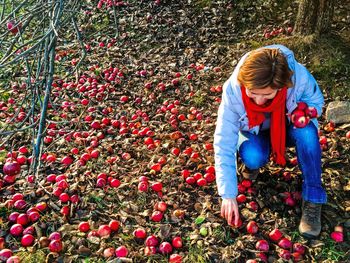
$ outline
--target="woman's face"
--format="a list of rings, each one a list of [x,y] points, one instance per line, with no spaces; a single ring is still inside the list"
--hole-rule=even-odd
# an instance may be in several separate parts
[[[272,87],[267,87],[263,89],[246,89],[246,93],[248,97],[252,99],[257,105],[262,105],[266,103],[269,100],[273,99],[276,95],[278,91],[278,90],[270,88]]]

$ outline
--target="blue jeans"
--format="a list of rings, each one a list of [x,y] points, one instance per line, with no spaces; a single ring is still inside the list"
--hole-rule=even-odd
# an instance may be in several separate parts
[[[327,203],[327,196],[325,191],[322,186],[321,177],[321,150],[319,142],[319,138],[317,129],[311,121],[305,128],[294,128],[292,124],[287,124],[286,131],[286,147],[296,147],[296,151],[299,167],[302,173],[303,184],[302,185],[302,196],[304,200],[314,203]],[[258,135],[243,131],[239,133],[238,145],[239,149],[238,151],[241,159],[247,168],[252,169],[257,169],[265,165],[269,161],[270,151],[270,130],[263,131],[260,131]]]

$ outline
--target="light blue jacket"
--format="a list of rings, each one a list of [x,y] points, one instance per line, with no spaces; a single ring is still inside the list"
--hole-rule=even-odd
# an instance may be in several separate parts
[[[238,136],[239,131],[248,131],[255,134],[259,133],[260,126],[256,126],[249,129],[247,116],[242,99],[240,86],[237,80],[238,71],[249,53],[247,53],[241,59],[229,79],[224,83],[223,88],[222,100],[219,107],[216,128],[214,136],[215,165],[216,173],[216,181],[219,195],[223,198],[233,198],[237,196],[237,186],[236,159]],[[293,87],[288,89],[287,96],[286,107],[289,114],[297,107],[297,102],[302,101],[316,108],[319,116],[321,115],[324,102],[323,96],[314,78],[305,67],[295,60],[293,52],[284,46],[280,45],[271,45],[263,48],[278,48],[283,53],[287,60],[289,67],[294,73],[292,77]],[[318,129],[317,119],[312,119],[312,120]]]

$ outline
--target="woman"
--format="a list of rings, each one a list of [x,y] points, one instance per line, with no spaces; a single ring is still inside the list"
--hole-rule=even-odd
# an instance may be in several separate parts
[[[236,197],[237,193],[237,174],[236,155],[237,151],[246,168],[243,174],[246,178],[254,179],[258,172],[258,169],[267,163],[271,154],[276,163],[284,166],[286,162],[285,151],[285,146],[295,146],[299,165],[303,177],[302,192],[303,204],[299,230],[302,235],[309,238],[317,237],[321,230],[321,206],[328,199],[321,183],[321,149],[319,143],[317,118],[311,119],[308,125],[303,128],[295,128],[289,117],[296,108],[298,102],[304,102],[308,105],[316,108],[318,117],[321,115],[324,102],[323,96],[315,80],[305,67],[298,63],[295,59],[292,51],[281,45],[271,45],[248,53],[241,59],[230,78],[224,84],[221,104],[218,111],[218,116],[214,139],[216,179],[219,194],[222,198],[221,215],[227,220],[229,225],[233,224],[238,225],[239,213]]]

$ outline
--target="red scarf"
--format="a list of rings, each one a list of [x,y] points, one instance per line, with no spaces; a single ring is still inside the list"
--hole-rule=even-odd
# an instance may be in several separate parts
[[[271,102],[272,103],[262,105],[258,105],[251,99],[247,96],[245,87],[242,84],[241,90],[243,102],[248,116],[249,128],[259,125],[265,120],[264,112],[271,112],[270,138],[271,138],[272,155],[275,162],[280,165],[285,166],[286,162],[285,155],[286,131],[285,120],[285,108],[286,102],[287,88],[285,87],[279,90],[276,95]]]

